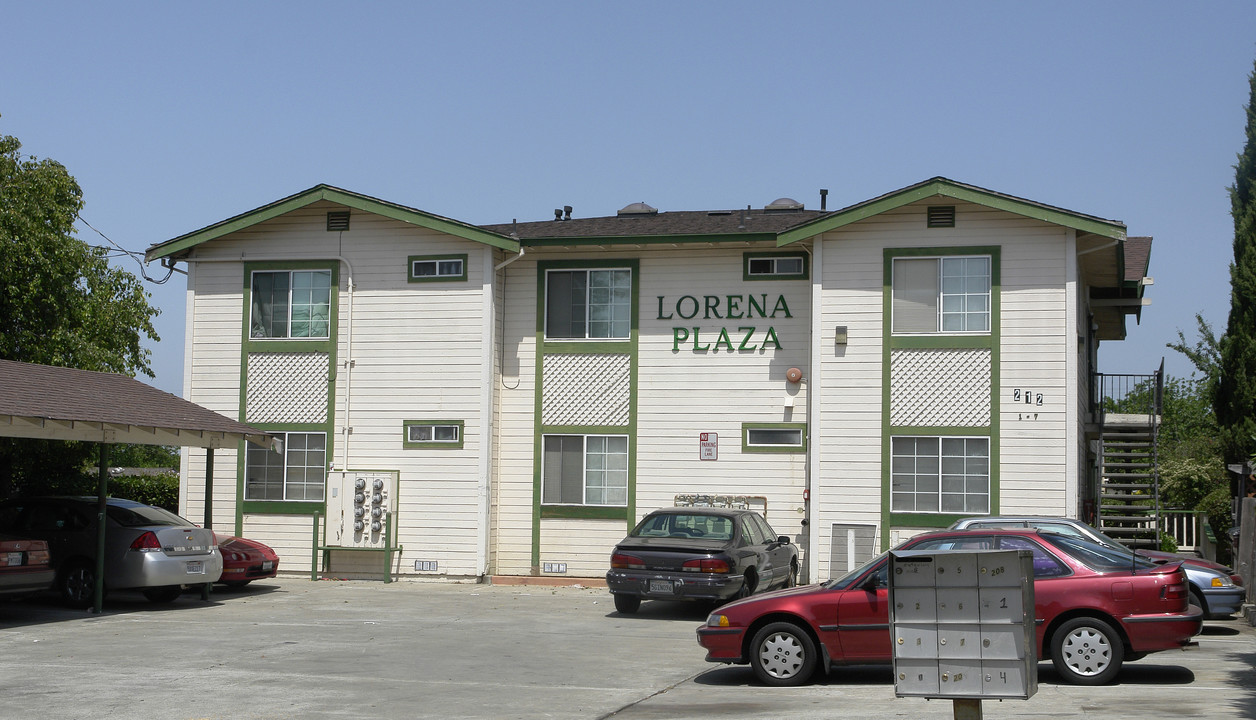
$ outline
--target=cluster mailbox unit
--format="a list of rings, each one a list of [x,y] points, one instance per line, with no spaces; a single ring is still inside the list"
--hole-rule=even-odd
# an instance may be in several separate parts
[[[889,589],[890,617],[896,696],[962,699],[1027,699],[1037,691],[1037,676],[1032,558],[1029,550],[947,551],[892,551],[890,558]]]

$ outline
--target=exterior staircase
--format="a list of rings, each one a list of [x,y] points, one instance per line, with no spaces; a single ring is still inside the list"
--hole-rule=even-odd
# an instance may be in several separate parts
[[[1163,363],[1155,375],[1133,376],[1100,376],[1102,418],[1100,424],[1100,471],[1096,501],[1098,527],[1106,534],[1132,548],[1159,549],[1160,508],[1157,447],[1163,392]]]

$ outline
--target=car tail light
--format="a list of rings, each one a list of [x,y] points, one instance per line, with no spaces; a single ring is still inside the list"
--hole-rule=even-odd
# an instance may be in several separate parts
[[[1181,599],[1186,598],[1188,594],[1188,590],[1185,583],[1174,583],[1162,587],[1162,599]]]
[[[682,564],[682,569],[687,572],[720,573],[730,573],[730,567],[726,560],[715,558],[700,558],[686,561]]]
[[[151,531],[147,531],[135,539],[130,545],[130,549],[141,552],[161,551],[161,546],[155,534]]]
[[[611,559],[611,567],[615,569],[645,569],[644,561],[638,557],[622,553],[614,553]]]
[[[27,553],[27,565],[45,565],[50,563],[50,552],[47,550],[29,550]]]

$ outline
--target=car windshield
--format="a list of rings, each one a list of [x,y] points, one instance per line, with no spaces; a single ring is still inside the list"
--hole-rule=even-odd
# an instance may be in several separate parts
[[[1154,563],[1134,555],[1129,549],[1109,547],[1080,537],[1043,532],[1040,537],[1088,567],[1099,572],[1109,572],[1119,570],[1142,569],[1154,567]]]
[[[628,536],[632,537],[651,538],[651,537],[700,538],[711,540],[728,541],[733,537],[733,521],[730,517],[695,513],[661,513],[656,515],[647,516]]]
[[[881,555],[837,578],[831,580],[824,584],[824,587],[828,589],[845,589],[851,585],[855,580],[861,576],[870,568],[878,563],[882,563],[887,557],[889,553],[882,553]],[[884,565],[879,574],[885,575],[885,566]],[[883,578],[883,584],[887,578]]]
[[[126,506],[117,506],[109,505],[106,512],[109,518],[120,525],[126,527],[159,526],[194,526],[190,522],[164,509],[144,505]]]

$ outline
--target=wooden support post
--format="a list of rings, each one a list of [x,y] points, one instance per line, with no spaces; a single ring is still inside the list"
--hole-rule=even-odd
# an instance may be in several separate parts
[[[982,701],[979,699],[953,699],[953,716],[954,720],[982,720]]]

